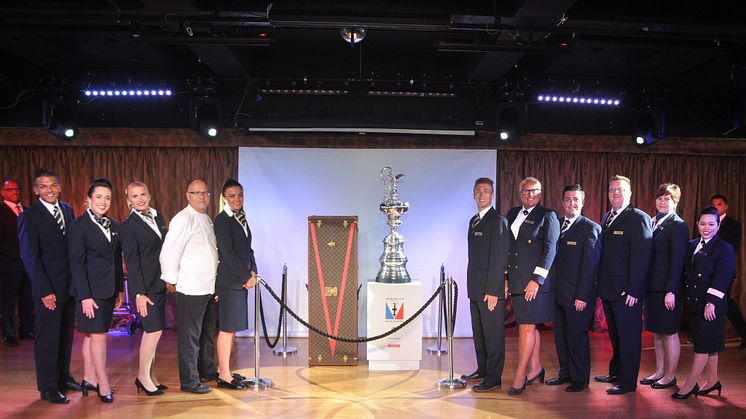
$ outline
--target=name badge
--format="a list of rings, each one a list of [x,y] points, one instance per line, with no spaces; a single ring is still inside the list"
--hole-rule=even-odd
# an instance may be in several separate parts
[[[574,241],[568,241],[565,243],[569,246],[575,246],[578,244]]]
[[[620,231],[616,230],[614,232],[613,230],[613,235],[623,235],[624,233],[624,231]]]
[[[479,231],[475,231],[474,233],[475,234],[473,235],[478,237],[483,235],[483,233]]]
[[[524,222],[531,225],[535,224],[535,221],[531,220],[524,220]]]

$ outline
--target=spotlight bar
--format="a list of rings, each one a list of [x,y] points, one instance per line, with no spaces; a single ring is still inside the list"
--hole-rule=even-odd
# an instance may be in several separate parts
[[[428,92],[406,91],[367,91],[368,96],[393,97],[412,97],[435,98],[453,98],[456,96],[455,93],[449,92]]]
[[[349,90],[323,89],[261,89],[260,92],[261,94],[270,95],[317,95],[322,96],[345,95],[349,94]]]
[[[83,90],[84,96],[89,97],[144,97],[142,96],[151,97],[168,97],[172,96],[172,91],[169,89],[160,88],[156,89],[141,89],[89,89]]]
[[[621,102],[619,99],[604,97],[573,96],[541,94],[537,96],[538,102],[549,103],[575,104],[584,105],[616,106],[620,106]]]

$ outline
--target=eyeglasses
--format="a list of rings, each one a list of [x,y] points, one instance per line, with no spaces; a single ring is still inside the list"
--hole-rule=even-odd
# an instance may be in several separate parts
[[[17,192],[21,189],[19,188],[2,188],[3,191],[12,191],[10,192],[14,191]]]
[[[627,190],[623,188],[609,188],[609,193],[613,194],[616,193],[621,193],[619,194],[626,192]]]
[[[541,193],[541,189],[521,189],[520,191],[522,195],[535,195]]]
[[[207,191],[189,191],[187,192],[193,196],[211,197],[211,193]]]

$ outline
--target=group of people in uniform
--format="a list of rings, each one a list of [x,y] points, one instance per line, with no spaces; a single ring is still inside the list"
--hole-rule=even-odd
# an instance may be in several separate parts
[[[585,194],[580,184],[569,185],[563,189],[563,217],[540,205],[542,186],[538,178],[526,177],[519,185],[521,204],[501,216],[492,206],[494,191],[493,181],[487,178],[476,179],[473,191],[478,213],[469,221],[467,285],[477,364],[477,370],[460,378],[473,383],[472,391],[485,392],[501,388],[505,354],[504,324],[506,299],[512,302],[518,329],[518,362],[508,392],[512,397],[521,394],[535,381],[549,385],[567,384],[566,392],[579,392],[588,388],[591,368],[590,361],[589,332],[598,298],[603,306],[613,353],[606,375],[594,377],[597,382],[613,384],[607,391],[610,396],[636,392],[641,358],[643,327],[654,334],[656,370],[638,383],[660,390],[677,386],[676,370],[680,353],[678,331],[684,315],[691,330],[694,354],[691,372],[672,395],[675,400],[722,391],[717,371],[718,353],[724,350],[726,317],[731,284],[735,274],[735,251],[741,241],[730,243],[717,236],[728,201],[721,195],[712,196],[710,205],[700,211],[697,218],[698,238],[689,241],[689,227],[675,212],[682,193],[678,185],[667,183],[658,186],[655,198],[656,214],[652,218],[631,204],[631,180],[617,174],[608,181],[608,194],[611,209],[598,224],[582,215]],[[560,367],[557,376],[546,380],[540,357],[541,336],[536,325],[553,321],[555,345]],[[704,369],[705,379],[701,386],[697,382]]]
[[[95,392],[102,402],[112,402],[115,396],[106,371],[107,335],[115,309],[124,303],[124,263],[127,275],[127,286],[144,330],[139,350],[139,370],[134,383],[138,391],[151,396],[163,395],[168,387],[159,381],[153,368],[157,348],[165,323],[166,293],[175,293],[178,343],[179,376],[181,391],[202,394],[212,391],[204,383],[215,380],[219,388],[247,389],[246,377],[231,371],[229,363],[235,332],[248,328],[247,293],[257,282],[257,268],[251,244],[251,233],[244,210],[243,186],[235,180],[228,179],[220,192],[226,206],[213,222],[207,214],[211,194],[204,180],[191,181],[185,194],[188,205],[173,217],[167,230],[163,214],[150,206],[151,196],[147,184],[137,181],[128,184],[125,193],[131,212],[121,224],[107,215],[113,201],[114,187],[108,179],[100,178],[91,182],[87,192],[87,210],[75,220],[72,207],[59,199],[61,187],[58,175],[48,168],[35,171],[33,189],[39,199],[18,216],[18,234],[21,259],[31,282],[37,320],[34,351],[37,385],[42,400],[63,404],[68,403],[67,391]],[[84,378],[78,382],[70,373],[73,333],[75,323],[84,337],[82,344]]]

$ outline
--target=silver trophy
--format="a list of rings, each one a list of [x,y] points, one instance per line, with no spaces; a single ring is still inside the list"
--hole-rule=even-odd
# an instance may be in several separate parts
[[[400,217],[409,210],[409,204],[398,199],[397,186],[398,180],[405,175],[401,173],[394,175],[390,167],[384,167],[381,171],[380,176],[382,180],[384,188],[384,196],[383,201],[379,206],[380,211],[387,215],[387,223],[391,229],[391,233],[387,235],[383,241],[384,245],[384,251],[380,258],[381,266],[380,270],[376,278],[376,282],[385,283],[410,283],[411,279],[406,269],[407,259],[403,251],[404,239],[402,235],[395,230],[401,223]]]

